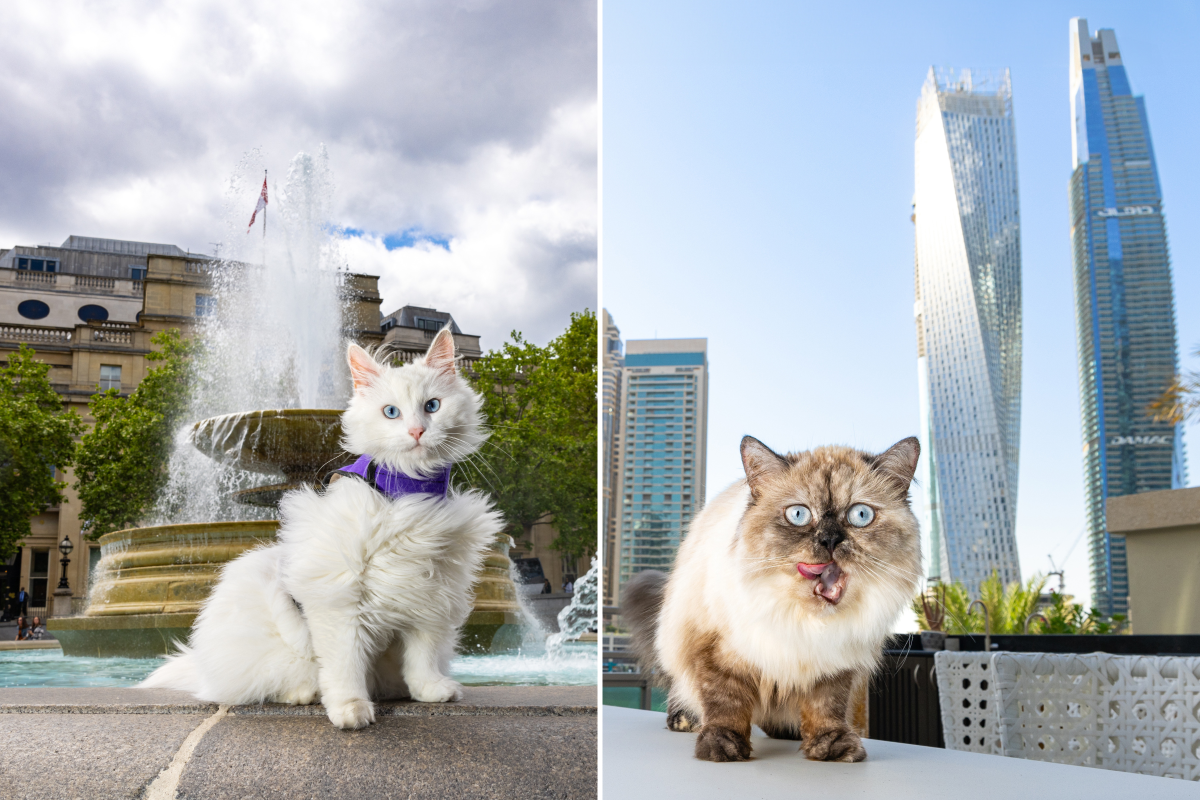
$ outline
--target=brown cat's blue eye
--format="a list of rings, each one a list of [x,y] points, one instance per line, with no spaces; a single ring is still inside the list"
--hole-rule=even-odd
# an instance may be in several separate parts
[[[851,507],[847,513],[847,520],[852,526],[861,528],[871,523],[874,519],[875,513],[871,507],[864,504],[856,504]]]
[[[794,505],[785,509],[785,517],[790,524],[797,526],[803,526],[809,524],[812,519],[812,515],[809,509],[802,505]]]
[[[425,405],[424,410],[428,413],[433,413],[437,411],[440,407],[440,400],[436,399],[430,399]]]
[[[395,405],[388,405],[383,408],[384,415],[390,419],[397,419],[400,415],[400,411]]]

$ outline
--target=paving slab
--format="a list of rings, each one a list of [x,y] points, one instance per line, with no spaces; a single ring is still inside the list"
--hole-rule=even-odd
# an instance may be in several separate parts
[[[40,715],[35,718],[17,714],[2,714],[0,718],[0,797],[24,800],[135,798],[170,762],[185,738],[203,719],[193,715],[140,717],[131,725],[115,724],[125,718],[103,715]]]
[[[177,798],[324,798],[337,797],[372,798],[564,798],[586,800],[597,797],[597,729],[595,717],[524,717],[502,716],[458,717],[388,717],[361,731],[340,731],[321,719],[277,716],[227,717],[205,735],[190,758],[179,782]]]
[[[595,798],[597,773],[597,687],[500,687],[466,687],[464,701],[448,704],[397,702],[379,704],[376,723],[361,731],[339,731],[329,723],[321,706],[296,707],[277,705],[219,707],[178,691],[129,688],[24,688],[0,690],[0,796],[31,799],[143,797],[152,784],[167,797],[429,797]]]

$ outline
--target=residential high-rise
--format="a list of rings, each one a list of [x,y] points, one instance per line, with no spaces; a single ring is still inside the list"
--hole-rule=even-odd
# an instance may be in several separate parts
[[[1186,484],[1182,427],[1153,421],[1145,409],[1170,384],[1178,369],[1172,281],[1161,190],[1143,97],[1133,95],[1113,29],[1102,29],[1090,36],[1086,19],[1076,18],[1070,22],[1070,75],[1073,169],[1070,181],[1071,236],[1074,272],[1087,519],[1093,603],[1106,614],[1128,611],[1128,577],[1124,539],[1107,531],[1105,505],[1107,497],[1179,487]]]
[[[620,440],[620,398],[622,378],[623,354],[619,330],[608,311],[603,309],[603,349],[601,411],[601,444],[603,455],[602,480],[603,560],[603,592],[605,605],[614,605],[617,592],[616,570],[612,568],[616,556],[620,503],[613,503],[613,487],[619,483],[617,450]]]
[[[614,603],[619,602],[621,586],[644,569],[669,570],[687,526],[704,501],[706,450],[708,369],[706,339],[627,340],[621,378],[620,434],[616,471],[621,483],[614,490],[614,500],[619,500],[616,551],[617,584]]]
[[[919,477],[925,500],[930,578],[964,583],[972,594],[994,570],[1005,583],[1021,579],[1015,533],[1019,448],[1021,368],[1021,260],[1016,149],[1010,76],[1007,70],[988,73],[970,70],[956,72],[930,68],[918,105],[914,193],[916,318],[923,460]]]

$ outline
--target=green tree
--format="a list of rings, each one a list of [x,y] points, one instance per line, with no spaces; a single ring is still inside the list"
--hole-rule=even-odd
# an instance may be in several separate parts
[[[88,538],[94,539],[105,533],[133,526],[153,504],[168,478],[168,465],[173,445],[175,430],[188,406],[188,393],[196,344],[182,339],[178,330],[171,329],[154,334],[150,341],[159,348],[146,357],[156,364],[128,397],[123,399],[113,388],[90,399],[89,408],[95,422],[94,428],[82,437],[78,450],[75,487],[82,502],[81,518]]]
[[[50,385],[48,378],[50,366],[37,360],[35,351],[22,344],[17,352],[11,354],[5,367],[0,370],[0,559],[6,559],[14,553],[21,540],[31,533],[30,519],[45,507],[62,502],[65,483],[55,479],[55,469],[64,470],[72,464],[75,454],[75,438],[83,431],[83,421],[72,411],[64,411],[62,401]]]
[[[559,534],[552,546],[568,557],[589,557],[596,549],[597,495],[597,321],[594,312],[573,313],[567,330],[543,348],[527,341],[515,330],[500,350],[490,352],[473,365],[472,383],[484,398],[483,411],[493,435],[480,453],[461,464],[463,482],[489,490],[510,525],[510,535],[528,541],[533,525],[549,513]]]

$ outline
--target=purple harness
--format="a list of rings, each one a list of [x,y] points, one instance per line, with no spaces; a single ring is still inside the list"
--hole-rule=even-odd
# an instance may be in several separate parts
[[[352,475],[362,479],[386,497],[392,499],[411,494],[430,494],[445,497],[447,493],[452,465],[447,465],[437,477],[427,479],[415,478],[375,462],[370,455],[364,454],[352,464],[336,470],[334,474]]]

